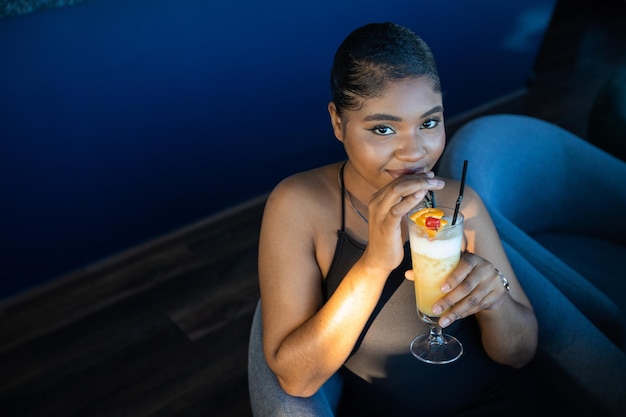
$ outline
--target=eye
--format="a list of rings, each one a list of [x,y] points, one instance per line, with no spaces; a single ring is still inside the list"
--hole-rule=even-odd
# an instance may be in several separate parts
[[[392,127],[385,125],[381,125],[377,126],[373,127],[375,128],[368,129],[372,132],[377,135],[383,136],[387,136],[396,133],[394,129]]]
[[[427,129],[432,129],[438,126],[440,122],[440,119],[434,118],[433,119],[429,119],[422,124],[422,128]]]

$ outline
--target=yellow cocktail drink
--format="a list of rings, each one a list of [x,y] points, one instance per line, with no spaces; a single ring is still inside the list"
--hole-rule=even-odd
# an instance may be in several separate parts
[[[445,213],[446,208],[436,208],[422,214],[423,220],[409,221],[409,235],[413,266],[416,304],[419,311],[428,316],[432,317],[441,316],[433,314],[432,309],[433,304],[444,296],[441,287],[447,277],[456,267],[460,259],[463,236],[463,216],[459,213],[455,225],[451,224],[451,213]]]

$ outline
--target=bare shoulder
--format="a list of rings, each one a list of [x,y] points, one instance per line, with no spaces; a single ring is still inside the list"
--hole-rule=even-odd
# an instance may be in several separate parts
[[[463,188],[463,198],[461,199],[460,210],[463,214],[465,218],[465,231],[475,230],[481,230],[481,235],[494,230],[492,219],[480,195],[469,185],[465,184]],[[438,206],[451,207],[455,207],[461,190],[461,185],[460,181],[455,179],[443,178],[446,184],[445,188],[436,194],[436,202]]]
[[[470,186],[466,185],[464,188],[464,193],[461,208],[465,213],[471,217],[476,217],[489,219],[490,216],[486,208],[480,195]]]
[[[287,240],[287,236],[291,236],[295,239],[302,239],[307,242],[310,247],[318,246],[313,243],[327,234],[329,230],[333,231],[340,227],[341,217],[340,211],[341,195],[337,175],[340,164],[336,163],[301,172],[290,176],[281,181],[270,194],[265,205],[265,210],[263,215],[262,232],[263,240],[277,238],[275,239]]]
[[[437,193],[437,204],[441,206],[454,207],[461,192],[461,183],[459,180],[447,178],[442,178],[445,182],[445,188]],[[462,191],[463,195],[461,206],[462,211],[471,211],[475,213],[475,210],[484,210],[484,205],[481,197],[470,185],[465,184]]]
[[[280,181],[270,194],[268,200],[268,205],[304,210],[308,212],[320,207],[326,206],[324,202],[331,194],[335,193],[338,186],[337,177],[338,168],[339,164],[331,164],[294,174]]]
[[[327,269],[333,252],[336,239],[336,231],[340,226],[340,207],[341,195],[337,179],[339,164],[334,164],[295,174],[282,180],[274,189],[267,200],[261,226],[259,245],[259,278],[265,297],[277,297],[283,300],[298,298],[302,304],[298,308],[303,308],[304,299],[309,301],[308,307],[318,306],[321,295],[319,283],[322,278],[321,272]],[[292,279],[294,271],[298,271],[298,280]]]

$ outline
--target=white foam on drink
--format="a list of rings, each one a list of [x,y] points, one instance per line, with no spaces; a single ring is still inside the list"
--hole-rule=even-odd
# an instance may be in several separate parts
[[[462,234],[459,233],[458,235],[449,239],[441,240],[430,240],[426,238],[412,235],[410,235],[410,246],[412,251],[434,259],[443,259],[457,255],[459,254],[462,242]]]

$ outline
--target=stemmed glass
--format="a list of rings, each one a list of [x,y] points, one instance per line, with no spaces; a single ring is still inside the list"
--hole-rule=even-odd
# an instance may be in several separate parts
[[[431,327],[428,333],[421,334],[414,338],[410,345],[410,349],[413,355],[422,361],[433,364],[444,364],[452,362],[459,358],[463,352],[463,346],[455,337],[444,333],[438,323],[439,317],[431,311],[433,304],[445,295],[440,288],[447,277],[456,267],[460,260],[463,237],[463,215],[454,209],[445,207],[428,208],[421,209],[409,214],[409,237],[414,275],[415,296],[418,316]]]

